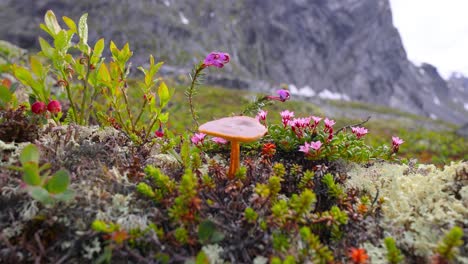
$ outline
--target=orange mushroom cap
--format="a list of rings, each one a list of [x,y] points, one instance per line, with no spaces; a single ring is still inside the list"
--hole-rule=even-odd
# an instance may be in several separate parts
[[[204,124],[199,127],[199,132],[209,135],[223,138],[227,140],[241,142],[251,142],[256,140],[264,136],[267,131],[266,127],[259,123],[259,121],[253,118],[245,116],[233,116],[211,121]]]

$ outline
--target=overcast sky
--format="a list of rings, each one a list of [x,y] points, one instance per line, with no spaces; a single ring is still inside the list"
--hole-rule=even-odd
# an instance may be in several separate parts
[[[394,24],[398,28],[408,55],[409,59],[417,64],[423,62],[427,62],[436,66],[444,77],[448,77],[450,73],[456,71],[461,72],[468,77],[468,0],[390,0],[393,13]]]

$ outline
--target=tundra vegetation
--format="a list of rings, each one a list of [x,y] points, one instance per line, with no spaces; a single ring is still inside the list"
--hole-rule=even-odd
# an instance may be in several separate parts
[[[220,89],[201,89],[204,75],[229,65],[230,55],[224,52],[211,52],[197,64],[184,83],[184,77],[165,80],[157,74],[163,64],[150,55],[146,66],[137,67],[139,74],[132,75],[130,44],[121,45],[101,39],[91,44],[88,38],[87,13],[76,22],[66,16],[59,22],[52,11],[48,11],[40,28],[48,35],[39,38],[41,51],[34,56],[1,41],[0,129],[0,191],[0,259],[6,263],[347,263],[467,263],[468,253],[466,232],[468,225],[468,166],[465,140],[448,133],[410,133],[367,120],[353,121],[335,120],[308,104],[291,101],[288,89],[279,89],[274,94],[257,96]],[[214,119],[238,120],[236,135],[226,135],[225,128],[210,129],[210,136],[198,130],[200,123]],[[437,165],[418,163],[414,156],[421,157],[421,148]],[[243,122],[254,120],[261,133],[257,135]],[[231,163],[234,156],[236,165],[228,172]],[[217,105],[221,99],[228,105]]]

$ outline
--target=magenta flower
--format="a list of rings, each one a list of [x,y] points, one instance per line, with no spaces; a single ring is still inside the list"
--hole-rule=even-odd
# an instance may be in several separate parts
[[[212,141],[218,144],[227,144],[228,142],[226,139],[218,137],[214,137],[213,136]]]
[[[225,64],[226,64],[230,61],[230,57],[228,53],[218,52],[210,52],[212,53],[208,54],[203,63],[203,67],[207,67],[212,66],[219,68],[223,68]]]
[[[160,123],[158,130],[155,131],[155,136],[159,138],[162,138],[164,136],[164,132],[162,128],[162,126]]]
[[[363,127],[352,127],[352,133],[356,135],[359,140],[361,138],[368,133],[368,129],[367,129]]]
[[[257,120],[260,121],[265,121],[266,119],[267,113],[269,112],[262,110],[260,110],[256,117]]]
[[[282,89],[281,89],[277,91],[278,96],[279,94],[280,101],[284,102],[285,101],[289,99],[290,98],[290,94],[288,90]]]
[[[399,149],[399,146],[404,143],[404,140],[400,139],[399,137],[393,136],[392,137],[392,152],[397,153]]]
[[[206,135],[207,134],[201,133],[195,133],[191,138],[191,142],[196,145],[200,145],[203,144],[204,139]]]
[[[44,113],[47,109],[47,108],[44,102],[36,101],[31,106],[31,111],[35,114],[40,114]]]
[[[316,142],[311,142],[310,144],[310,148],[311,148],[317,151],[318,150],[319,150],[322,145],[323,144],[319,141],[314,141]]]
[[[55,114],[61,112],[61,106],[60,102],[56,100],[53,100],[49,102],[47,106],[47,110],[52,113]]]

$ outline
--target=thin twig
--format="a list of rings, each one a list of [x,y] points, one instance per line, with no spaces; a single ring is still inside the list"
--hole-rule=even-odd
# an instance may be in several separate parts
[[[365,120],[359,123],[345,126],[337,130],[334,134],[335,135],[336,135],[343,130],[349,128],[357,126],[360,126],[364,124],[370,120],[371,116],[368,116]]]

